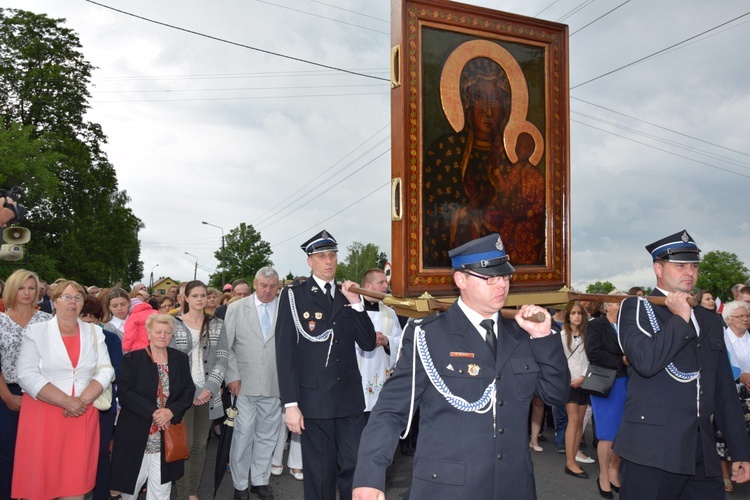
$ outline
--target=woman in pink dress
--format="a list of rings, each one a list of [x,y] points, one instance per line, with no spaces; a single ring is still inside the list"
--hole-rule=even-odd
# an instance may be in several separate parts
[[[91,405],[115,377],[101,327],[81,321],[79,317],[86,293],[83,287],[74,281],[63,280],[52,289],[51,296],[57,315],[50,321],[31,325],[25,333],[17,363],[18,382],[24,392],[21,407],[11,497],[28,499],[75,498],[83,499],[85,494],[93,489],[96,475],[99,445],[99,412]]]

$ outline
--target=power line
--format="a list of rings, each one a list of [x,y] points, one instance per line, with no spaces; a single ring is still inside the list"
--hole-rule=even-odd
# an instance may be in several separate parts
[[[612,13],[621,7],[630,2],[630,0],[626,0],[626,1],[613,8],[607,12],[592,21],[570,34],[569,37],[571,37],[577,33],[590,26],[608,15]]]
[[[354,27],[371,31],[381,34],[390,35],[390,32],[384,32],[374,29],[332,18],[293,8],[277,4],[264,0],[255,0],[261,3],[296,12],[323,19]]]
[[[378,134],[389,127],[390,123],[386,125],[373,134],[364,141],[325,170],[307,182],[303,184],[300,188],[268,210],[259,217],[260,220],[256,220],[253,224],[255,226],[264,222],[293,204],[293,202],[286,203],[288,199],[294,199],[295,196],[303,190],[308,188],[314,181],[330,171],[345,159],[354,153],[358,149],[374,138]],[[285,206],[275,213],[272,212],[281,205],[286,204]],[[360,157],[353,159],[347,166],[343,168],[347,168]],[[332,174],[338,173],[342,168]]]
[[[714,27],[665,48],[657,51],[649,55],[627,64],[586,81],[569,88],[572,90],[597,80],[621,70],[647,60],[686,43],[691,40],[695,39],[719,28],[727,25],[750,14],[750,11],[721,24]]]
[[[571,121],[582,125],[588,127],[604,132],[634,143],[638,144],[681,158],[707,166],[714,169],[730,173],[741,177],[750,178],[750,176],[708,163],[683,155],[661,148],[614,133],[577,120],[571,119]]]
[[[314,3],[316,3],[347,12],[357,15],[375,20],[386,23],[390,23],[390,19],[383,19],[365,14],[338,6],[330,4],[325,3],[317,0],[308,0]]]
[[[389,82],[390,78],[384,78],[378,77],[315,62],[296,57],[278,53],[271,51],[224,39],[185,28],[159,21],[135,14],[103,4],[90,0],[84,0],[87,2],[119,13],[148,22],[209,39],[263,53],[274,56],[308,64],[328,69],[350,74]]]
[[[740,168],[750,170],[750,164],[724,156],[713,153],[688,145],[683,144],[651,134],[644,132],[596,117],[578,112],[573,111],[572,113],[625,131],[637,135],[658,141],[659,142],[673,146],[713,159],[727,162]]]
[[[561,22],[575,14],[591,4],[597,0],[584,0],[582,3],[572,9],[557,20],[557,22]]]
[[[686,134],[639,118],[617,111],[595,103],[578,98],[572,97],[570,98],[590,105],[602,109],[628,118],[637,121],[647,124],[672,133],[719,148],[732,152],[746,156],[750,156],[748,153],[733,149]]]
[[[386,186],[390,185],[390,180],[384,184],[380,186],[366,195],[340,210],[327,218],[320,221],[294,235],[282,241],[272,245],[272,248],[287,242],[301,235],[306,233],[312,229],[319,227],[324,223],[333,218],[357,204],[364,200]]]
[[[389,95],[390,92],[367,92],[365,93],[320,94],[300,95],[257,96],[237,97],[205,98],[188,98],[166,99],[143,99],[121,100],[103,100],[93,99],[92,102],[99,103],[127,103],[150,102],[177,102],[200,101],[229,101],[244,100],[267,99],[281,99],[304,98],[327,97],[344,97],[357,96],[380,95]],[[50,101],[33,101],[36,102],[52,102]]]
[[[215,88],[189,89],[161,89],[139,90],[96,90],[95,93],[167,93],[190,92],[217,92],[240,91],[277,90],[323,89],[346,88],[375,87],[382,87],[386,84],[363,84],[341,85],[282,86],[262,87]]]

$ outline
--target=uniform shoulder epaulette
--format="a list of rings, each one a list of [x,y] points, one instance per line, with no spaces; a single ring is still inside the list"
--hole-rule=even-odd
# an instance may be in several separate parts
[[[442,316],[442,312],[439,312],[435,314],[413,320],[410,322],[416,326],[423,326],[435,321]]]
[[[297,277],[299,278],[295,278],[293,282],[289,285],[287,285],[288,287],[293,288],[298,287],[304,284],[305,284],[308,279],[308,277]]]

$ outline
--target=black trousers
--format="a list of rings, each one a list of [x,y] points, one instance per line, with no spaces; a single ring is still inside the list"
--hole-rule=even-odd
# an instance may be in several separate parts
[[[0,500],[10,500],[11,496],[11,487],[14,457],[18,426],[20,412],[10,410],[7,406],[4,401],[0,400]],[[8,388],[12,394],[18,396],[22,395],[21,387],[16,384],[8,384]]]
[[[620,494],[620,500],[723,500],[725,496],[723,480],[721,476],[709,477],[705,475],[704,457],[700,440],[700,435],[698,435],[696,446],[696,475],[690,475],[676,474],[652,467],[644,466],[623,459],[620,468],[622,479]]]
[[[329,419],[317,419],[305,418],[304,423],[305,427],[301,435],[301,445],[304,468],[304,488],[305,500],[332,500],[336,498],[336,486],[338,482],[340,500],[351,500],[353,479],[360,437],[365,424],[363,412],[351,416]]]

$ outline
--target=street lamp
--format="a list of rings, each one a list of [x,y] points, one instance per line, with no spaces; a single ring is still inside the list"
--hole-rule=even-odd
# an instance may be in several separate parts
[[[224,231],[221,226],[215,225],[205,221],[202,221],[202,224],[211,226],[217,228],[221,229],[222,248],[221,253],[221,257],[222,279],[221,284],[223,289],[225,282],[225,242]]]
[[[149,293],[152,294],[153,294],[154,274],[154,269],[159,266],[158,262],[154,267],[153,265],[150,275],[150,282]]]
[[[196,260],[195,264],[194,275],[194,282],[197,278],[197,274],[198,258],[194,255],[188,252],[183,252],[187,255],[192,256]]]

